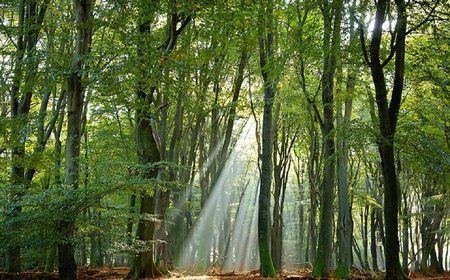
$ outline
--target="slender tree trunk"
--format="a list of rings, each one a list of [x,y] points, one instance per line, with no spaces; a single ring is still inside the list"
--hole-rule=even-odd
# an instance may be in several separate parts
[[[354,253],[355,252],[360,263],[363,264],[364,262],[361,251],[357,242],[356,241],[356,240],[353,236],[352,241],[352,245],[354,249]]]
[[[377,238],[376,234],[377,226],[375,211],[373,208],[371,211],[371,246],[372,266],[372,270],[376,272],[379,271],[378,265],[377,254],[377,242],[376,238]]]
[[[279,122],[280,104],[277,104],[273,125],[273,154],[272,159],[273,163],[273,204],[271,234],[270,242],[271,244],[270,249],[274,266],[277,271],[280,271],[282,267],[282,223],[283,225],[282,216],[282,204],[281,200],[282,192],[282,169],[283,169],[281,156],[278,152],[277,147],[284,145],[282,143],[287,139],[282,139],[284,134],[280,133],[280,126],[283,126]]]
[[[303,164],[300,158],[296,154],[295,158],[297,162],[294,166],[295,173],[299,190],[299,202],[300,200],[299,209],[299,214],[298,219],[299,217],[298,236],[298,247],[296,248],[298,251],[298,259],[299,263],[305,262],[304,253],[306,247],[304,243],[305,237],[305,211],[303,202],[304,198],[304,170],[302,164]]]
[[[272,45],[273,41],[273,34],[269,31],[265,37],[261,36],[266,33],[266,31],[260,31],[261,34],[259,40],[260,64],[262,70],[262,74],[264,82],[264,100],[262,138],[261,173],[260,174],[260,188],[258,206],[258,242],[261,266],[260,273],[261,277],[275,278],[277,275],[273,263],[270,250],[270,200],[272,173],[272,149],[273,145],[272,126],[272,116],[274,92],[273,81],[269,80],[269,70],[266,68],[269,61],[273,59]],[[266,15],[270,20],[273,15],[273,3],[269,3],[267,8],[263,7],[261,15],[267,21]],[[272,28],[272,26],[264,26],[267,28]]]
[[[132,245],[133,241],[133,236],[132,238],[133,230],[133,222],[136,210],[135,209],[136,205],[136,201],[137,197],[135,193],[134,193],[130,195],[129,200],[129,209],[128,214],[129,212],[130,217],[128,218],[126,231],[127,237],[127,245],[130,246]],[[129,256],[129,261],[131,264],[131,259]]]
[[[10,94],[11,98],[11,119],[13,120],[11,131],[12,136],[10,140],[12,144],[11,153],[12,162],[11,173],[11,180],[12,184],[10,205],[11,209],[7,209],[7,214],[6,218],[12,220],[22,211],[21,200],[32,179],[35,172],[34,168],[28,169],[33,172],[25,172],[26,167],[24,166],[23,159],[26,153],[25,143],[22,139],[27,139],[28,135],[23,134],[30,129],[22,129],[21,127],[30,125],[27,121],[27,116],[30,110],[31,105],[35,79],[39,61],[35,56],[36,52],[35,50],[46,12],[49,0],[44,1],[39,6],[37,1],[30,1],[20,0],[18,7],[18,25],[15,63]],[[7,272],[19,272],[21,269],[21,249],[19,244],[6,244],[6,261],[5,268]],[[9,230],[13,231],[19,226],[16,221],[12,222]]]
[[[160,161],[161,157],[159,137],[155,124],[156,115],[151,109],[156,109],[154,97],[159,81],[159,77],[155,76],[150,78],[153,79],[153,85],[147,86],[146,80],[150,79],[146,74],[146,69],[141,69],[140,77],[137,84],[136,101],[137,106],[136,113],[136,126],[135,130],[136,146],[139,163],[142,167],[140,174],[145,179],[150,180],[158,178],[158,168],[152,165]],[[140,214],[140,219],[137,228],[136,238],[146,244],[146,248],[138,253],[133,259],[131,269],[125,278],[136,280],[142,278],[153,278],[163,275],[156,266],[154,260],[154,253],[152,242],[154,237],[155,225],[154,219],[156,202],[156,196],[146,190],[142,190],[140,194],[141,199]],[[191,20],[191,16],[186,16],[182,13],[178,14],[177,8],[174,1],[170,1],[171,11],[167,17],[167,27],[166,40],[159,48],[162,54],[161,60],[170,54],[175,47],[178,37]],[[158,0],[151,3],[147,3],[141,7],[141,22],[139,25],[139,34],[141,38],[140,44],[147,46],[153,38],[151,34],[155,14],[155,10],[159,4]],[[143,66],[146,61],[145,56],[147,50],[140,47],[138,50],[138,58]],[[161,68],[156,67],[154,72],[161,72]]]
[[[273,126],[275,127],[273,135],[274,139],[273,144],[273,172],[274,182],[273,199],[274,203],[272,215],[273,219],[271,242],[271,252],[276,270],[280,271],[283,264],[283,232],[284,224],[283,220],[284,206],[284,202],[291,164],[291,151],[297,137],[297,130],[290,124],[290,118],[285,118],[283,122],[279,122],[281,105],[277,104]]]
[[[346,126],[350,123],[351,107],[351,99],[346,101],[345,114],[343,120],[341,114],[342,114],[341,110],[338,110],[338,114],[341,126],[341,132],[338,137],[338,148],[340,151],[340,156],[338,159],[338,201],[339,205],[338,222],[337,234],[338,238],[338,266],[336,274],[336,278],[344,279],[350,275],[351,257],[351,244],[353,223],[350,211],[350,206],[348,188],[347,172],[348,160],[348,140],[346,139],[347,135],[347,130]]]
[[[78,189],[80,168],[79,162],[81,137],[81,128],[83,115],[84,101],[84,87],[82,83],[84,65],[89,49],[89,44],[91,41],[91,10],[95,2],[88,0],[84,1],[78,0],[73,0],[73,5],[77,30],[75,50],[73,56],[71,68],[71,72],[68,77],[67,104],[68,117],[67,122],[66,155],[66,162],[64,180],[64,185],[69,188]],[[59,230],[64,239],[58,246],[59,264],[59,276],[61,280],[73,280],[77,279],[77,267],[74,254],[74,231],[76,210],[64,209],[63,217],[59,222]]]
[[[55,146],[54,147],[55,158],[54,169],[54,184],[59,187],[62,183],[60,171],[62,166],[61,154],[62,150],[62,143],[60,138],[62,131],[64,120],[65,105],[61,107],[60,117],[58,120],[58,124],[53,130]],[[53,244],[50,248],[47,249],[47,254],[46,263],[44,271],[47,272],[53,272],[57,255],[57,244]],[[61,93],[60,101],[65,104],[66,95],[66,90],[62,88]],[[55,223],[55,228],[57,225]]]
[[[369,269],[368,258],[368,223],[369,209],[369,205],[365,205],[361,210],[361,230],[362,234],[363,252],[363,261],[361,264],[362,268],[366,270]]]
[[[408,203],[407,194],[406,190],[403,193],[403,204],[402,221],[403,219],[402,236],[403,245],[402,247],[403,251],[402,266],[404,272],[406,273],[408,272],[408,268],[409,242],[409,231],[410,225],[409,210],[408,208],[410,207]]]
[[[323,116],[323,123],[321,128],[324,147],[324,163],[321,207],[320,218],[320,230],[315,263],[312,275],[315,277],[325,277],[329,275],[331,268],[333,241],[333,204],[335,193],[335,162],[334,155],[335,151],[334,118],[334,102],[333,98],[334,90],[334,79],[336,67],[336,58],[339,48],[340,39],[341,6],[343,1],[333,1],[333,5],[325,1],[323,2],[324,30],[323,46],[324,58],[323,64],[324,70],[321,82],[322,90]]]
[[[246,50],[243,49],[240,55],[238,69],[236,76],[234,80],[232,91],[233,93],[233,97],[230,106],[230,110],[228,114],[228,117],[225,130],[225,134],[224,141],[220,154],[218,168],[219,176],[224,167],[229,153],[229,149],[236,116],[236,107],[237,107],[242,85],[244,78],[244,74],[245,66],[249,58]]]
[[[168,275],[168,260],[167,234],[166,221],[166,210],[169,204],[170,190],[156,190],[156,212],[157,222],[155,231],[157,263],[156,264],[164,275]],[[169,161],[166,151],[167,145],[167,133],[168,106],[169,102],[168,93],[166,93],[163,98],[163,103],[161,111],[160,132],[160,145],[161,161]],[[168,175],[165,169],[160,169],[158,175],[158,179],[164,181],[170,181],[170,170]],[[177,124],[178,119],[176,118],[174,130],[178,129]],[[165,71],[165,76],[168,76],[168,71]],[[177,105],[177,110],[179,109]]]
[[[388,101],[388,92],[383,68],[386,62],[381,62],[381,57],[380,53],[383,30],[383,25],[386,19],[386,12],[391,1],[385,0],[376,1],[376,12],[370,47],[370,62],[369,57],[365,52],[365,58],[369,63],[371,70],[372,77],[375,88],[380,134],[380,138],[378,141],[379,150],[382,162],[382,170],[384,181],[384,201],[385,231],[386,235],[385,244],[386,270],[386,279],[407,279],[401,268],[399,257],[398,221],[399,201],[399,184],[396,172],[394,149],[394,138],[403,89],[404,75],[405,49],[406,23],[407,25],[406,10],[406,4],[404,0],[396,0],[395,5],[397,10],[396,29],[396,41],[395,48],[390,51],[395,54],[395,63],[394,84],[390,101]]]
[[[306,251],[306,256],[305,260],[315,264],[316,256],[317,234],[317,226],[316,219],[317,221],[318,195],[318,190],[317,186],[320,178],[319,171],[321,163],[319,159],[320,155],[319,148],[319,139],[318,132],[315,127],[315,122],[311,116],[310,133],[310,141],[311,141],[309,153],[310,153],[307,169],[308,169],[308,175],[310,187],[309,198],[310,196],[310,214],[308,224],[308,232],[309,238],[307,239],[309,247]]]
[[[86,240],[86,236],[87,235],[83,234],[82,235],[80,238],[80,243],[79,247],[80,255],[80,260],[79,264],[81,267],[85,267],[87,264],[87,255]],[[86,217],[86,211],[84,208],[81,215],[81,220],[83,224],[85,224],[87,220]]]
[[[423,274],[427,274],[431,272],[432,274],[439,273],[443,272],[442,266],[438,263],[436,255],[436,247],[438,240],[436,231],[440,228],[443,216],[443,210],[441,206],[437,205],[428,205],[426,204],[423,209],[424,215],[422,222],[421,228],[422,242],[422,249],[421,270]],[[434,190],[428,190],[424,197],[429,198],[433,196],[437,192]]]
[[[347,177],[348,169],[348,154],[349,148],[348,133],[351,120],[353,95],[355,91],[356,77],[356,68],[353,62],[354,56],[350,54],[349,59],[348,72],[346,84],[346,97],[344,104],[344,113],[343,117],[341,106],[338,106],[337,118],[341,128],[337,138],[339,154],[338,163],[338,200],[339,208],[337,233],[338,235],[338,264],[336,275],[337,278],[347,278],[350,274],[350,270],[352,262],[352,251],[351,244],[353,236],[353,223],[349,198],[349,185]],[[354,30],[354,17],[350,17],[350,46],[356,45],[356,38]],[[338,77],[342,76],[342,65],[338,70],[339,75]],[[356,1],[352,1],[353,9],[356,5]],[[339,83],[339,78],[337,82]]]

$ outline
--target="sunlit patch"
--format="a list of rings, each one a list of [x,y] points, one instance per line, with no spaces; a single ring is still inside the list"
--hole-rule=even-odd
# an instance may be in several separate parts
[[[255,131],[255,122],[251,119],[246,120],[240,119],[237,124],[241,123],[241,129],[231,153],[199,216],[184,243],[182,252],[175,265],[180,269],[185,271],[204,272],[215,270],[222,272],[233,271],[247,271],[259,268],[259,256],[257,242],[257,207],[258,201],[257,196],[259,184],[259,172],[257,166],[257,153]]]

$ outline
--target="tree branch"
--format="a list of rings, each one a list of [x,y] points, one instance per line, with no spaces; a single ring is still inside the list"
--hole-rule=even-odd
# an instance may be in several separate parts
[[[356,22],[358,26],[359,36],[360,41],[364,59],[367,64],[370,65],[371,62],[370,61],[368,54],[367,48],[365,42],[365,34],[363,25],[358,19],[354,13],[355,12],[350,11],[351,14]]]

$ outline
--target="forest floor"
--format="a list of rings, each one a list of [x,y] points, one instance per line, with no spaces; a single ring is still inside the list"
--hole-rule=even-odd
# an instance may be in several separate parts
[[[165,280],[230,280],[253,279],[265,279],[260,277],[258,271],[253,271],[246,273],[221,273],[217,271],[214,271],[208,275],[194,275],[186,273],[174,272],[169,277],[159,278]],[[93,280],[97,279],[102,280],[121,280],[128,272],[130,268],[122,267],[116,267],[112,268],[80,268],[78,271],[78,276],[79,280]],[[6,279],[11,280],[26,280],[30,279],[37,280],[58,280],[59,278],[57,272],[51,273],[46,273],[38,271],[25,271],[20,273],[10,273],[0,272],[0,280]],[[316,279],[311,277],[311,270],[307,269],[295,270],[294,269],[280,273],[278,279],[295,280],[311,280]],[[351,277],[348,279],[361,280],[374,280],[383,279],[383,274],[377,274],[371,271],[363,271],[355,270],[351,272]],[[417,272],[410,272],[409,276],[411,280],[437,280],[450,279],[450,272],[448,272],[443,275],[425,276]],[[336,278],[329,277],[331,278],[320,278],[320,280],[331,280]]]

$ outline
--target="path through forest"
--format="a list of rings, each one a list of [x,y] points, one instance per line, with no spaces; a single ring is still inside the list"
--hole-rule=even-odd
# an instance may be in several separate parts
[[[255,270],[247,273],[225,273],[223,274],[218,271],[213,271],[208,275],[190,275],[179,272],[173,272],[172,277],[160,278],[167,280],[229,280],[252,279],[266,279],[259,277],[259,271]],[[124,276],[128,273],[129,268],[125,267],[118,267],[116,268],[82,268],[78,270],[78,274],[79,280],[93,280],[97,279],[104,280],[122,280]],[[59,279],[57,272],[51,273],[46,273],[39,271],[25,271],[21,273],[10,273],[0,272],[0,280],[22,280],[26,279],[41,280],[55,280]],[[280,274],[278,279],[299,280],[312,280],[310,268],[298,270],[290,270]],[[358,280],[374,280],[383,279],[382,275],[369,271],[362,271],[354,270],[351,274],[351,279]],[[417,272],[410,272],[409,276],[411,280],[435,280],[450,279],[450,271],[442,275],[430,276],[425,276]],[[319,278],[322,280],[331,280],[336,278]]]

